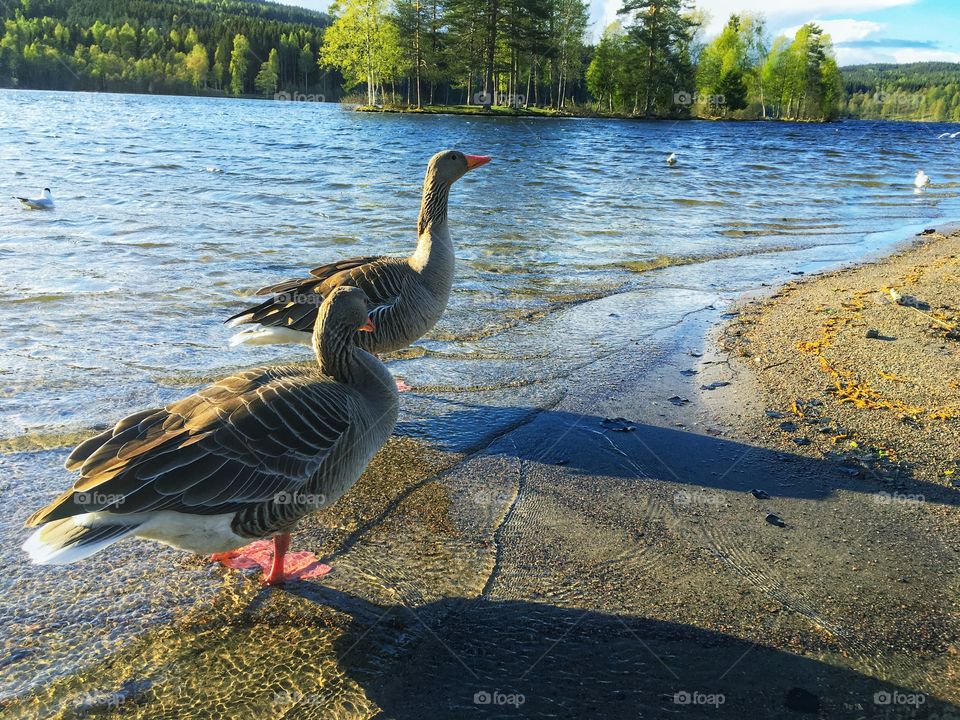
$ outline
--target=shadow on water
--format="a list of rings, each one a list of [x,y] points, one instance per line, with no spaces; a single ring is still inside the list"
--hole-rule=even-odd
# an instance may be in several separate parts
[[[312,602],[336,605],[354,618],[334,646],[341,670],[352,677],[382,710],[377,717],[402,719],[480,717],[527,718],[586,718],[699,717],[720,718],[816,716],[830,718],[960,718],[958,706],[844,668],[684,624],[522,601],[446,599],[414,609],[405,606],[381,607],[327,588],[313,589],[294,589]],[[318,696],[303,695],[303,707],[292,707],[286,717],[321,717],[315,707]],[[404,647],[402,657],[389,655]]]

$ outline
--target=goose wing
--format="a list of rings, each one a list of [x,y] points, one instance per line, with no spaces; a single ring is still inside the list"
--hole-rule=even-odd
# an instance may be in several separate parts
[[[273,499],[279,493],[302,493],[306,483],[340,443],[358,416],[355,398],[346,388],[310,370],[283,368],[251,369],[227,378],[167,407],[138,412],[77,447],[65,463],[68,469],[80,471],[80,477],[69,491],[28,519],[28,527],[87,512],[104,511],[121,514],[165,510],[205,515],[232,512]]]
[[[371,312],[381,307],[391,306],[397,301],[406,283],[414,273],[405,258],[377,257],[354,258],[321,266],[311,270],[311,277],[289,280],[259,289],[258,295],[271,294],[270,298],[262,303],[239,312],[225,322],[230,326],[248,323],[287,328],[304,332],[312,332],[321,300],[330,292],[341,284],[362,288],[373,305]]]

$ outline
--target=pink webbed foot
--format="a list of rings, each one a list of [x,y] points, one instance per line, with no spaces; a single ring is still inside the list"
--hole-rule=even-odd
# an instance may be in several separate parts
[[[260,540],[233,551],[215,554],[211,558],[230,568],[239,569],[248,569],[261,568],[264,574],[264,585],[282,585],[288,579],[300,580],[320,577],[332,571],[331,567],[319,561],[316,555],[308,551],[286,552],[289,545],[289,534],[276,536],[273,540]]]
[[[398,392],[402,392],[409,391],[413,390],[413,386],[411,386],[404,381],[404,380],[399,378],[395,378],[395,380]]]

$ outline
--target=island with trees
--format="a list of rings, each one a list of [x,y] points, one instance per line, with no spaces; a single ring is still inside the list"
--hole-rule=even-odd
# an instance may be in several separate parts
[[[66,90],[350,100],[369,109],[572,114],[657,118],[769,119],[819,121],[840,117],[960,121],[960,65],[947,63],[837,67],[829,36],[816,23],[803,24],[792,37],[771,37],[761,13],[733,13],[717,37],[705,42],[706,13],[684,0],[624,0],[617,19],[590,43],[587,2],[578,0],[337,0],[326,14],[286,5],[248,0],[13,0],[0,6],[0,87]]]

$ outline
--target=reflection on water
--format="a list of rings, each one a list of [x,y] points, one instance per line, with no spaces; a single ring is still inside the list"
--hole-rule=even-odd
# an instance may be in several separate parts
[[[38,710],[154,716],[163,709],[197,710],[191,694],[218,698],[225,717],[239,703],[255,716],[286,711],[297,717],[367,716],[384,706],[401,715],[410,704],[377,675],[433,631],[429,617],[457,611],[455,598],[490,597],[505,516],[537,499],[534,515],[510,515],[527,548],[553,541],[551,519],[567,514],[568,544],[582,535],[579,490],[562,483],[538,496],[512,460],[468,459],[455,475],[443,475],[467,454],[588,386],[601,398],[615,397],[624,381],[604,374],[639,352],[644,364],[620,368],[628,377],[683,349],[739,292],[861,256],[957,210],[956,145],[937,140],[941,125],[854,122],[830,125],[498,119],[350,114],[321,104],[0,91],[0,132],[22,141],[0,145],[0,166],[8,196],[50,185],[59,204],[53,213],[31,213],[0,201],[0,305],[7,309],[0,344],[0,495],[7,509],[0,517],[0,700],[30,716]],[[309,357],[300,347],[227,349],[223,321],[263,285],[343,256],[408,252],[412,246],[424,162],[444,145],[494,155],[494,162],[463,179],[452,192],[451,223],[460,262],[449,311],[430,337],[391,359],[391,368],[419,390],[404,397],[399,434],[420,439],[396,439],[358,487],[327,514],[307,522],[298,541],[332,560],[337,571],[315,587],[258,599],[253,582],[170,550],[128,542],[75,568],[25,572],[18,549],[23,518],[64,486],[63,444],[134,409],[165,403],[237,367]],[[480,607],[507,641],[525,637],[515,626],[540,623],[558,638],[571,623],[570,608],[593,608],[583,631],[623,610],[596,588],[637,587],[655,560],[633,552],[639,537],[599,503],[592,510],[610,539],[599,555],[576,572],[584,587],[575,591],[548,553],[519,560],[506,584],[553,606]],[[535,707],[561,716],[569,696],[558,690]],[[921,164],[937,185],[916,195],[910,181]],[[663,509],[634,507],[639,523],[658,524]],[[468,696],[456,696],[454,716],[476,711]],[[616,575],[593,575],[612,557],[622,561]],[[534,643],[517,650],[518,657],[548,649]],[[414,667],[433,673],[432,661],[421,656]],[[421,624],[404,608],[426,608]],[[670,150],[680,158],[674,169],[663,164]],[[467,644],[453,628],[446,642]],[[623,672],[643,672],[624,657]],[[109,658],[96,672],[75,673]],[[623,498],[636,495],[624,479]]]

